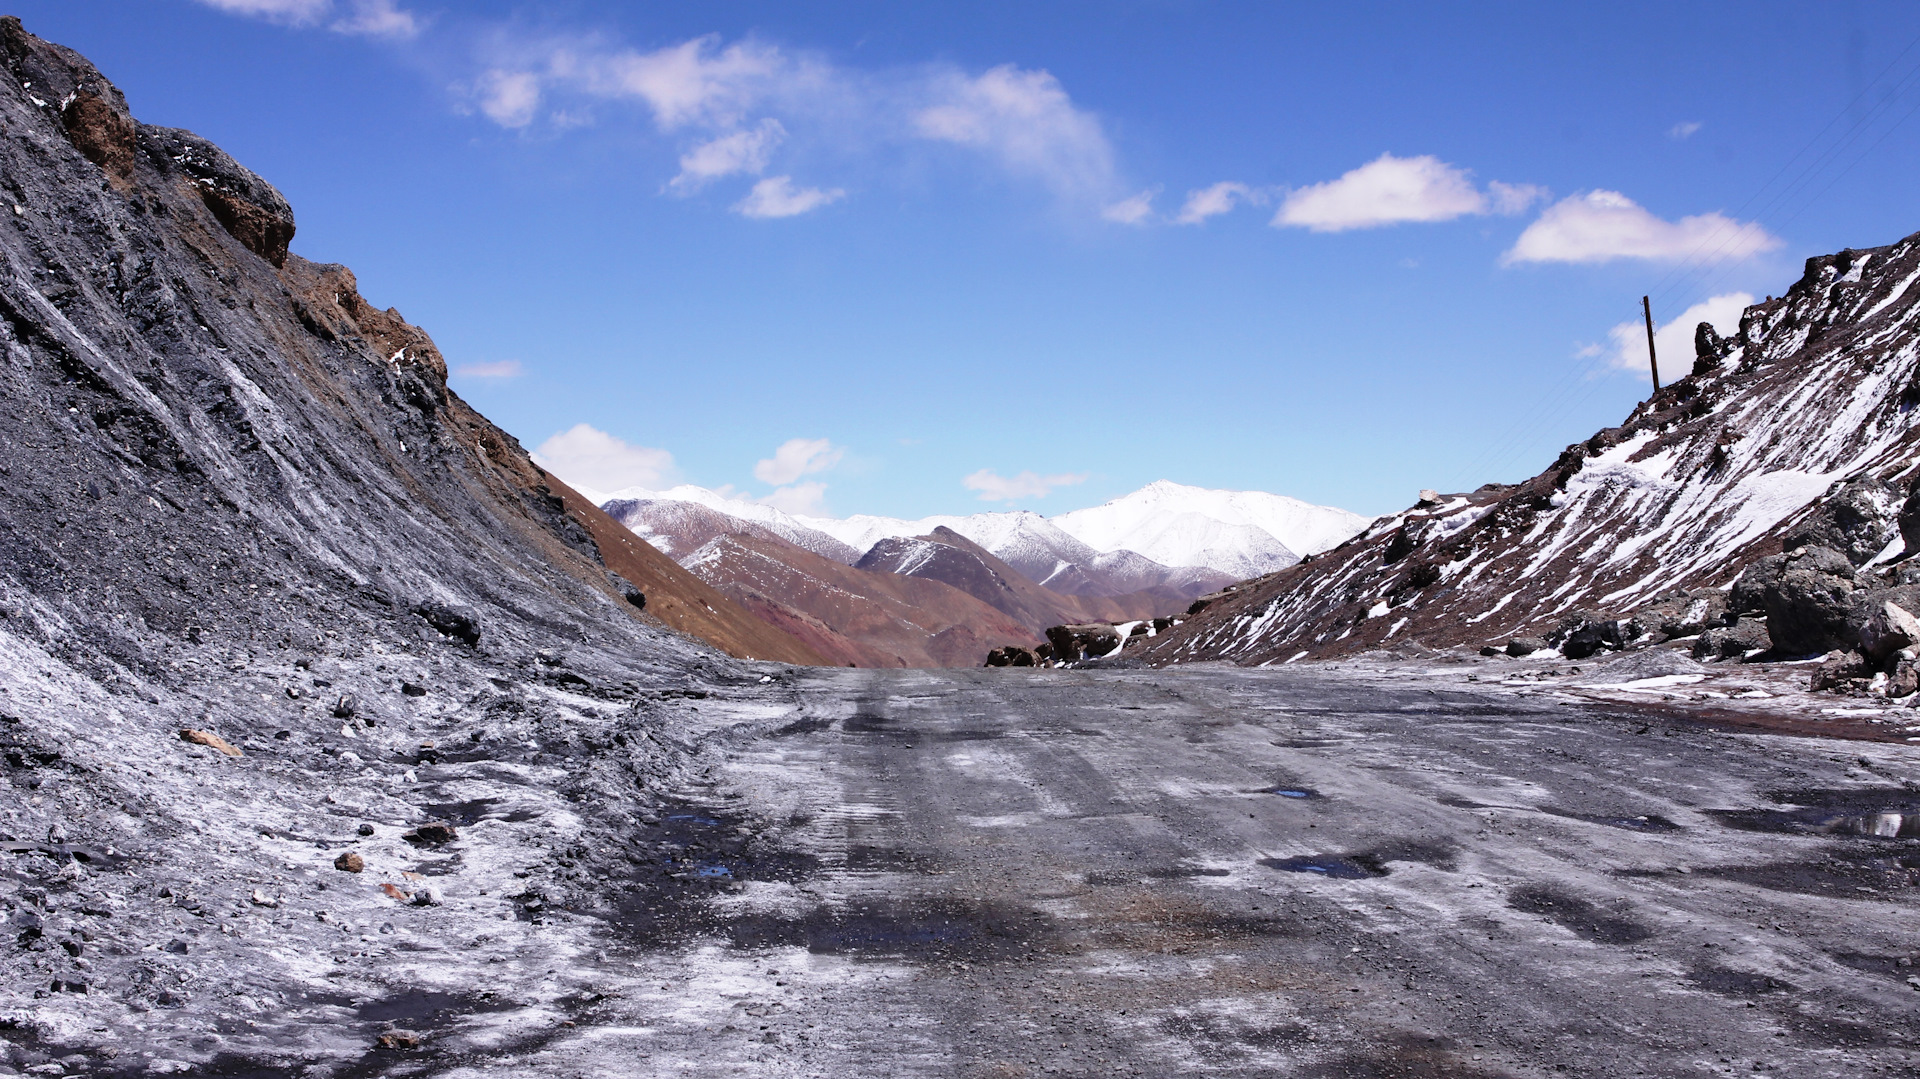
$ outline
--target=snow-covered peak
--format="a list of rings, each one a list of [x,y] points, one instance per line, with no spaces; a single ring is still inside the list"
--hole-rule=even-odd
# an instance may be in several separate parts
[[[1242,576],[1253,576],[1289,565],[1300,556],[1325,551],[1363,530],[1369,519],[1350,512],[1264,492],[1211,490],[1161,480],[1100,506],[1059,515],[1050,520],[1062,530],[1099,550],[1129,549],[1166,565],[1205,565]]]

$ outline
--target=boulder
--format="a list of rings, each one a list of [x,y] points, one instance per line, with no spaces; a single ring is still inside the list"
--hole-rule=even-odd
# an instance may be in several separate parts
[[[1547,636],[1548,643],[1559,648],[1567,659],[1585,659],[1603,650],[1616,650],[1624,646],[1625,638],[1622,625],[1618,620],[1606,619],[1592,612],[1576,611],[1566,616],[1557,628]]]
[[[1885,668],[1897,652],[1920,645],[1920,621],[1901,605],[1891,601],[1882,601],[1873,607],[1858,630],[1862,651],[1878,667]]]
[[[457,838],[457,829],[451,824],[440,822],[426,822],[403,834],[402,838],[409,843],[419,846],[436,846],[444,844]]]
[[[1872,673],[1865,657],[1857,651],[1834,650],[1828,653],[1811,677],[1810,688],[1814,691],[1837,691],[1857,694],[1864,693]]]
[[[1083,659],[1107,656],[1120,649],[1123,641],[1112,624],[1093,623],[1055,626],[1046,630],[1046,635],[1056,658],[1062,662],[1073,662]]]
[[[1897,514],[1897,527],[1903,539],[1903,557],[1908,557],[1920,552],[1920,482],[1917,482],[1902,504]]]
[[[355,852],[349,851],[341,854],[333,862],[334,867],[338,870],[350,873],[361,873],[365,867],[364,857]]]
[[[1854,596],[1856,589],[1852,564],[1839,551],[1817,546],[1806,546],[1790,553],[1780,580],[1768,584],[1765,593],[1769,633],[1776,649],[1793,656],[1854,648],[1859,642],[1859,620],[1854,614]]]
[[[1526,656],[1536,652],[1545,650],[1548,646],[1545,640],[1535,637],[1515,637],[1510,640],[1505,649],[1507,655],[1517,658]]]
[[[1036,665],[1033,652],[1025,648],[1017,646],[1008,646],[990,650],[984,666],[991,667],[1031,667]]]
[[[1697,637],[1691,650],[1695,660],[1715,660],[1738,659],[1753,651],[1764,651],[1772,647],[1772,642],[1764,623],[1747,617],[1730,626],[1708,629]]]
[[[1810,512],[1785,535],[1783,545],[1788,552],[1810,545],[1828,548],[1840,552],[1853,567],[1869,562],[1894,540],[1905,535],[1899,521],[1904,508],[1899,493],[1890,485],[1864,476],[1836,484]]]
[[[1897,698],[1910,696],[1920,689],[1920,667],[1917,667],[1914,655],[1910,650],[1898,654],[1886,688],[1887,696]]]
[[[1728,609],[1735,615],[1763,615],[1767,613],[1765,595],[1767,587],[1778,582],[1785,570],[1789,557],[1784,554],[1777,554],[1756,561],[1745,567],[1733,583],[1727,594]]]

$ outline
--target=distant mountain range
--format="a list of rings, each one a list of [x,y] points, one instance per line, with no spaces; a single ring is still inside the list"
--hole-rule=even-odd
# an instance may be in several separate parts
[[[908,520],[864,515],[838,519],[794,515],[692,485],[657,491],[636,488],[591,497],[612,517],[706,582],[836,661],[863,665],[943,666],[978,662],[986,647],[1036,641],[1047,625],[1146,618],[1182,611],[1193,598],[1235,581],[1282,569],[1360,533],[1368,517],[1266,493],[1209,490],[1160,481],[1104,505],[1048,518],[1026,510]],[[908,589],[895,579],[921,579]]]

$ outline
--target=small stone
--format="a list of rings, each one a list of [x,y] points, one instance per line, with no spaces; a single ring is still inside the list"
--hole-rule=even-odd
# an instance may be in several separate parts
[[[164,945],[164,950],[171,954],[185,955],[189,953],[190,947],[188,943],[181,939],[175,938]]]
[[[457,838],[457,830],[453,825],[441,822],[427,822],[403,834],[402,838],[410,843],[418,845],[441,845]]]
[[[416,1032],[404,1030],[395,1030],[381,1034],[377,1040],[379,1048],[395,1051],[409,1051],[419,1049],[425,1040],[422,1035]]]
[[[334,718],[351,719],[357,712],[357,700],[352,694],[343,694],[338,698],[331,711]]]
[[[276,897],[270,896],[262,890],[256,888],[251,892],[250,901],[253,905],[269,908],[276,908],[280,906],[280,900]]]
[[[1909,976],[1906,980],[1907,984],[1915,990],[1920,991],[1920,976]]]
[[[403,682],[400,687],[403,694],[409,697],[422,697],[426,695],[427,691],[426,686],[413,682]]]
[[[343,853],[334,860],[334,867],[339,870],[351,873],[360,873],[365,869],[365,863],[363,857],[355,852],[349,851]]]
[[[375,834],[375,827],[369,823],[362,823],[356,830],[358,835],[363,836],[371,836]]]
[[[194,729],[182,729],[178,735],[183,741],[208,747],[228,756],[237,758],[243,756],[242,752],[217,735],[210,732]]]
[[[440,906],[443,900],[442,894],[438,888],[430,885],[422,885],[414,891],[411,902],[416,906]]]

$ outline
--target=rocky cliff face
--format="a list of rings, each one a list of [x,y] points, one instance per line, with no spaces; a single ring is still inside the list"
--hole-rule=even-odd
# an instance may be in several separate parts
[[[290,254],[294,214],[272,186],[196,135],[136,123],[120,93],[79,55],[31,36],[9,17],[0,29],[0,497],[0,916],[10,925],[0,955],[0,1052],[13,1067],[78,1050],[91,1062],[66,1070],[144,1073],[240,1054],[355,1061],[369,1052],[377,1027],[339,1002],[408,992],[423,966],[377,958],[385,947],[335,948],[418,905],[445,904],[433,923],[407,922],[422,954],[513,981],[519,960],[483,946],[531,902],[572,902],[571,869],[633,839],[631,817],[687,756],[674,740],[671,702],[769,678],[666,626],[675,623],[740,654],[807,660],[816,654],[732,604],[539,471],[517,444],[447,389],[445,362],[426,333],[362,298],[350,271]]]
[[[1892,517],[1919,464],[1920,351],[1920,236],[1891,245],[1810,259],[1803,277],[1782,295],[1747,310],[1732,340],[1701,330],[1693,372],[1638,406],[1624,423],[1567,448],[1548,470],[1523,483],[1437,498],[1378,521],[1355,540],[1303,564],[1246,583],[1142,652],[1158,663],[1220,657],[1251,664],[1333,656],[1415,640],[1429,646],[1505,647],[1514,637],[1554,637],[1569,620],[1592,625],[1645,611],[1654,623],[1705,596],[1686,591],[1727,587],[1749,563],[1780,551],[1800,528],[1844,549],[1850,566],[1894,559],[1903,548]]]

